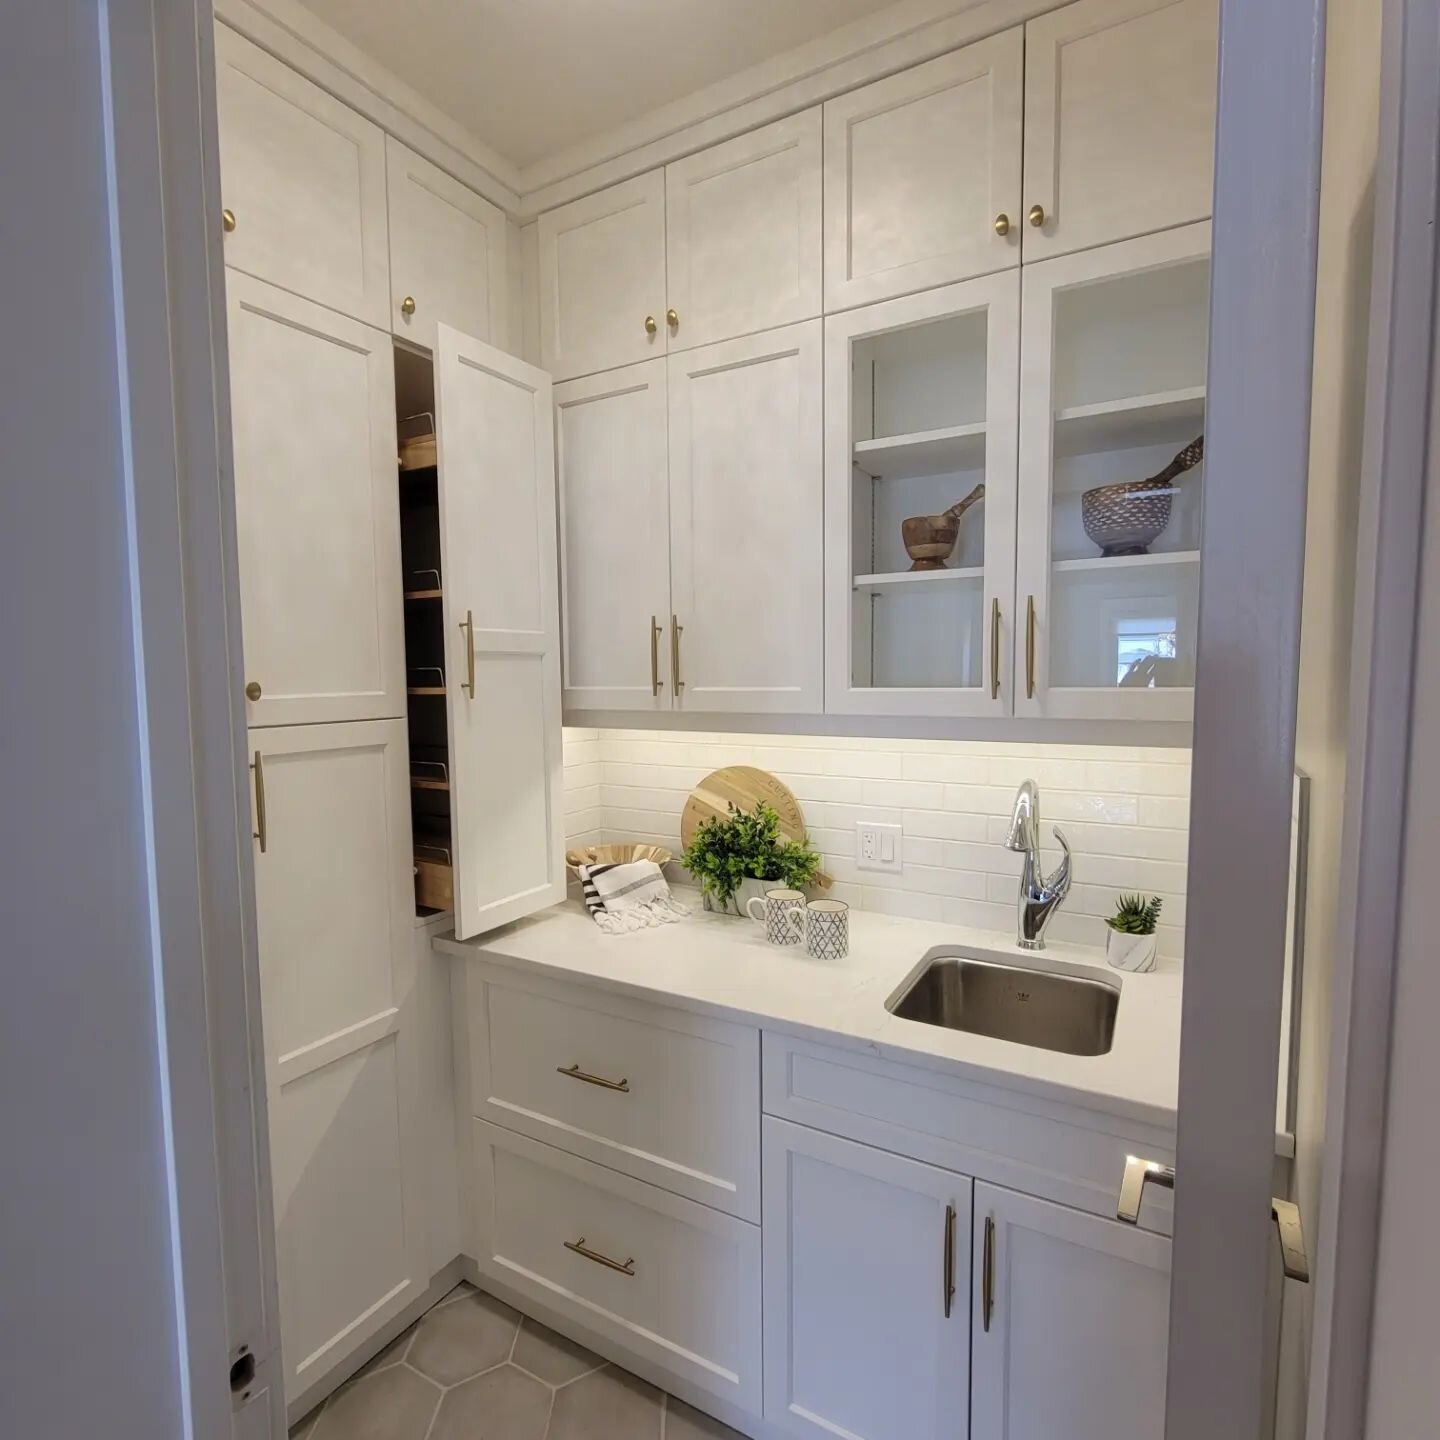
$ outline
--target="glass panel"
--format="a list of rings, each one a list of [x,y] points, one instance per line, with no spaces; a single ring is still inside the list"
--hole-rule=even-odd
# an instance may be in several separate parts
[[[1203,492],[1204,394],[1209,263],[1203,259],[1076,286],[1055,296],[1049,681],[1052,687],[1160,687],[1193,685]]]
[[[861,338],[852,347],[853,513],[852,683],[857,686],[890,688],[971,687],[982,684],[985,519],[984,510],[987,316],[982,310]]]

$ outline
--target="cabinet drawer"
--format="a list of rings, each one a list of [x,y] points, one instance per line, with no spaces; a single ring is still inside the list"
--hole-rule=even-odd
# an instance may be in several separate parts
[[[752,1221],[759,1217],[759,1038],[756,1030],[576,986],[485,968],[473,974],[469,1017],[474,1115]]]
[[[473,1124],[476,1173],[475,1253],[481,1273],[575,1316],[577,1320],[702,1389],[753,1414],[760,1404],[760,1228],[477,1119]]]
[[[932,1070],[767,1032],[764,1047],[763,1080],[766,1113],[1098,1215],[1114,1217],[1127,1154],[1173,1163],[1174,1132],[999,1087],[973,1082]],[[1173,1197],[1150,1186],[1141,1215],[1142,1228],[1170,1234]]]

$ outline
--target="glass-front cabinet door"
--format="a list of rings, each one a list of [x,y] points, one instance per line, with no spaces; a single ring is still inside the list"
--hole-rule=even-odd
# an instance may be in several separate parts
[[[1210,224],[1202,223],[1025,266],[1022,309],[1018,528],[1016,560],[1015,713],[1021,716],[1189,721],[1193,701],[1204,479],[1203,448],[1209,295]]]
[[[1000,716],[1010,711],[1015,542],[1019,274],[1014,270],[827,317],[825,403],[826,709],[832,713],[943,716]]]

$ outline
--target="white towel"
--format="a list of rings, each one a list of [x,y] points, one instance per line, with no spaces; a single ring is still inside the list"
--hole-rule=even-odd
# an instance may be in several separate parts
[[[577,867],[587,891],[592,885],[604,908],[592,910],[593,917],[606,933],[621,933],[678,921],[689,913],[686,908],[673,899],[660,867],[654,861],[641,860],[614,866]]]

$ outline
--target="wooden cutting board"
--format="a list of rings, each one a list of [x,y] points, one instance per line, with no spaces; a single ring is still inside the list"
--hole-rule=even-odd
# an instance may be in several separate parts
[[[751,766],[730,766],[712,772],[695,787],[685,805],[681,817],[681,840],[684,847],[688,849],[701,822],[728,818],[730,804],[745,812],[752,812],[760,801],[765,801],[778,813],[780,834],[789,840],[802,840],[806,833],[803,815],[795,796],[782,782],[767,772]]]

